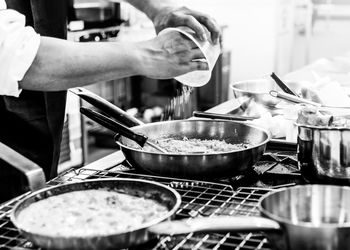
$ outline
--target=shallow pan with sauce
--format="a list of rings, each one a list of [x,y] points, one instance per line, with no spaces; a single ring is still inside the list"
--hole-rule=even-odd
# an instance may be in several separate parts
[[[19,230],[22,235],[36,245],[44,248],[53,249],[119,249],[126,248],[133,245],[137,245],[147,241],[153,236],[147,230],[149,227],[165,220],[169,220],[175,213],[181,204],[181,196],[174,190],[166,186],[152,181],[142,180],[110,178],[101,180],[89,180],[81,182],[61,185],[42,189],[28,196],[17,204],[14,208],[11,215],[11,219],[14,224]],[[165,206],[168,210],[167,214],[162,214],[157,218],[134,227],[130,230],[123,232],[112,233],[103,235],[99,234],[94,235],[90,234],[87,236],[79,236],[55,235],[43,233],[38,233],[21,221],[20,215],[23,210],[32,204],[41,200],[54,196],[75,191],[99,190],[104,189],[111,190],[125,194],[154,200],[160,204]],[[51,216],[59,216],[56,213]]]

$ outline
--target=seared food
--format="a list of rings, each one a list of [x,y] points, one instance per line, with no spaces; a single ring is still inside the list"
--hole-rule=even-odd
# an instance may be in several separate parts
[[[246,143],[240,143],[234,144],[228,143],[223,140],[219,140],[211,139],[213,140],[189,139],[185,136],[182,140],[180,139],[169,138],[156,141],[158,145],[170,153],[178,153],[182,154],[193,153],[221,153],[244,149],[250,145]]]
[[[83,237],[100,236],[125,232],[138,228],[143,224],[163,216],[169,212],[167,208],[154,200],[121,193],[111,190],[100,189],[98,190],[90,190],[76,191],[54,196],[41,200],[30,205],[19,214],[18,219],[21,223],[22,228],[27,229],[34,233],[52,236],[75,237]]]

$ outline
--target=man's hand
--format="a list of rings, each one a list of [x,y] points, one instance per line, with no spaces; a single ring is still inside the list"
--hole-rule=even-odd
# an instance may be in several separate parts
[[[138,74],[157,79],[168,79],[196,70],[208,70],[208,66],[207,62],[203,61],[204,57],[199,48],[192,42],[179,33],[175,32],[171,32],[158,36],[151,40],[138,43],[136,47],[137,49],[136,53],[138,57],[137,61],[134,66],[138,69]]]
[[[206,28],[210,33],[212,42],[216,44],[220,41],[221,37],[221,33],[220,28],[214,19],[207,15],[197,11],[191,10],[185,7],[165,7],[160,9],[154,17],[153,20],[157,33],[163,29],[169,27],[186,26],[192,29],[196,32],[197,36],[204,40],[208,39]]]

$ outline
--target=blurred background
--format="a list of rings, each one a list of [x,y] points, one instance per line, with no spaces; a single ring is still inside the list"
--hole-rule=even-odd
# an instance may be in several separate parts
[[[164,112],[174,98],[185,101],[184,108],[173,119],[188,118],[194,110],[206,110],[233,98],[233,93],[229,89],[229,84],[238,81],[260,78],[274,72],[283,77],[295,77],[295,74],[305,74],[303,70],[311,64],[326,68],[332,58],[350,58],[350,0],[181,0],[180,2],[189,7],[209,14],[216,18],[223,32],[223,50],[212,73],[212,77],[209,83],[203,87],[194,89],[185,88],[174,79],[158,81],[139,76],[107,82],[96,83],[86,88],[90,90],[146,122],[157,121],[164,118]],[[141,41],[156,36],[152,24],[145,15],[135,9],[124,1],[80,0],[68,0],[67,5],[69,16],[68,28],[69,30],[68,39],[77,42]],[[116,150],[112,134],[88,120],[80,116],[79,109],[80,105],[89,106],[70,94],[68,103],[60,166],[61,171],[70,167],[85,164]],[[350,63],[345,59],[336,62],[343,62],[333,69],[343,84],[350,83],[350,69],[344,66]],[[184,94],[191,97],[183,98]]]

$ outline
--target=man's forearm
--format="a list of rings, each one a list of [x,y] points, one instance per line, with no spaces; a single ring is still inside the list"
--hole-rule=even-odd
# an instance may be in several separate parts
[[[126,77],[137,74],[136,69],[136,55],[132,44],[118,43],[76,43],[58,39],[45,37],[41,37],[41,44],[36,57],[33,63],[27,72],[24,78],[20,83],[21,88],[26,89],[44,91],[51,91],[64,90],[70,88],[94,83],[100,81],[104,81]]]
[[[160,9],[168,7],[172,7],[179,6],[178,0],[125,0],[135,7],[146,14],[153,22],[156,15]]]

